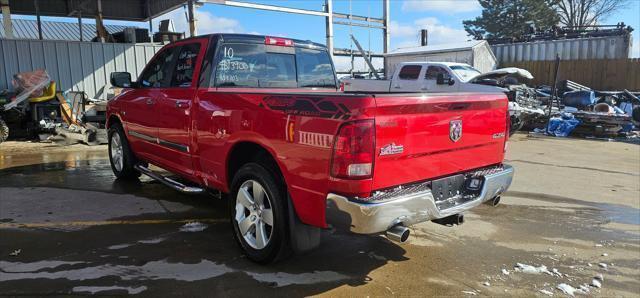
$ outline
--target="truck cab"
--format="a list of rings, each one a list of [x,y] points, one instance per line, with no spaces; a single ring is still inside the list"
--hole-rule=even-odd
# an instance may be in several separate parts
[[[483,203],[496,202],[511,183],[513,168],[503,163],[508,134],[507,98],[504,94],[444,93],[428,95],[412,93],[344,93],[339,91],[331,57],[326,47],[313,42],[275,37],[237,34],[213,34],[179,41],[166,46],[155,55],[135,82],[128,73],[111,73],[111,84],[123,88],[119,96],[109,101],[107,112],[110,163],[117,179],[137,179],[142,173],[182,193],[220,192],[228,198],[228,211],[235,240],[250,260],[265,264],[284,258],[292,252],[304,252],[319,246],[321,229],[334,228],[361,234],[385,234],[392,240],[406,242],[411,225],[428,221],[444,224],[461,224],[463,212]],[[161,168],[166,172],[153,171],[148,164]]]

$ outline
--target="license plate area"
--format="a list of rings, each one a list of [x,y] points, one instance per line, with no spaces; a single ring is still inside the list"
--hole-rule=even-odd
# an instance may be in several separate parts
[[[463,195],[464,192],[465,176],[461,174],[438,179],[431,182],[431,186],[433,198],[437,201],[442,201],[456,196]]]

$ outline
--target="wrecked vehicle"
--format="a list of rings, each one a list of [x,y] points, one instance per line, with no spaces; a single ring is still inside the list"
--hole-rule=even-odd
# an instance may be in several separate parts
[[[498,204],[501,195],[511,185],[514,169],[503,163],[508,137],[508,105],[506,96],[500,93],[428,94],[358,93],[346,94],[339,91],[331,57],[325,46],[308,41],[240,34],[213,34],[175,42],[162,48],[152,59],[134,83],[129,73],[111,73],[111,84],[125,89],[108,103],[107,116],[109,155],[112,170],[118,179],[136,179],[142,173],[184,194],[215,190],[229,194],[229,214],[235,240],[250,260],[266,263],[287,257],[290,252],[303,252],[319,246],[321,229],[334,228],[361,234],[386,234],[392,241],[405,242],[409,236],[409,226],[431,220],[444,225],[462,224],[464,212],[483,203]],[[149,163],[175,174],[169,178],[149,169]]]
[[[519,83],[518,79],[533,79],[532,74],[523,69],[510,67],[494,70],[483,74],[468,64],[449,62],[407,62],[398,64],[390,80],[348,79],[342,80],[341,89],[346,92],[410,92],[433,93],[466,92],[502,92],[506,94],[509,100],[509,110],[511,121],[510,134],[545,114],[537,97],[535,89],[528,87],[524,84]]]

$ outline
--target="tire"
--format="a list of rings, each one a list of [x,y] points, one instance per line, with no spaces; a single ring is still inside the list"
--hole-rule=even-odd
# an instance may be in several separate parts
[[[287,195],[277,175],[258,163],[247,163],[238,170],[233,179],[229,203],[229,212],[235,240],[250,260],[262,264],[272,263],[291,255],[291,250],[289,244],[288,230]]]
[[[9,136],[9,128],[5,122],[0,117],[0,143],[1,143],[7,140]]]
[[[640,122],[640,104],[639,106],[635,106],[632,110],[632,119],[636,121],[636,122]]]
[[[136,180],[141,175],[134,167],[138,162],[130,148],[128,141],[120,124],[115,124],[109,129],[108,136],[108,148],[109,158],[112,170],[117,179],[130,180]]]

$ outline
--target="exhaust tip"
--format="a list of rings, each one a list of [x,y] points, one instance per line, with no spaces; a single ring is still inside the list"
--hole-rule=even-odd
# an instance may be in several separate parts
[[[401,225],[397,225],[387,230],[386,234],[387,238],[395,242],[403,243],[407,241],[410,235],[410,231],[408,228]]]

